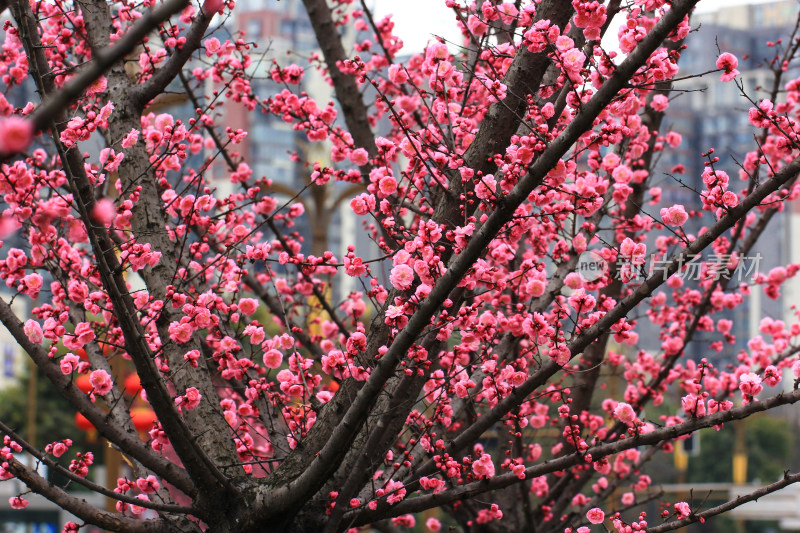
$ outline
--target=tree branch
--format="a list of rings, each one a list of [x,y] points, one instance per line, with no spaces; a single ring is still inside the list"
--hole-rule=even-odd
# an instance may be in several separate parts
[[[180,346],[170,338],[169,325],[183,316],[181,311],[169,305],[163,306],[155,323],[161,342],[162,353],[171,368],[177,369],[162,375],[144,335],[133,300],[126,286],[106,228],[89,223],[89,234],[94,250],[105,254],[98,257],[98,267],[115,309],[132,358],[160,422],[178,456],[205,496],[215,500],[226,494],[235,499],[238,492],[228,477],[220,471],[219,465],[235,464],[238,458],[228,424],[220,414],[218,395],[205,360],[200,360],[197,369],[184,364],[184,354],[191,349],[201,349],[202,341],[197,334],[187,343]],[[150,294],[157,300],[168,301],[167,286],[173,284],[176,266],[181,260],[167,231],[168,220],[160,199],[154,166],[150,162],[144,143],[140,142],[128,148],[117,173],[124,187],[140,187],[141,193],[132,210],[131,227],[139,243],[146,243],[163,254],[160,262],[154,266],[140,271]],[[130,131],[141,127],[141,110],[131,92],[130,80],[122,68],[109,71],[108,92],[118,106],[108,120],[108,136],[119,140]],[[111,18],[108,6],[104,0],[82,0],[82,9],[92,47],[101,47],[107,41]],[[79,170],[73,170],[73,187],[81,194],[75,195],[83,220],[89,221],[94,203],[94,192],[84,173]],[[203,396],[197,408],[179,413],[166,386],[167,379],[178,392],[195,386]],[[205,17],[202,13],[195,20],[193,28]],[[75,157],[77,150],[68,150],[67,157]]]
[[[92,60],[84,64],[77,75],[57,91],[48,94],[44,102],[36,109],[31,118],[37,131],[47,130],[55,117],[69,107],[70,104],[83,95],[86,88],[99,78],[113,65],[130,53],[152,30],[175,14],[181,11],[189,2],[188,0],[167,0],[156,8],[146,11],[138,21],[117,41],[111,47],[94,49]],[[0,5],[0,12],[4,9],[4,1]]]
[[[670,522],[654,527],[646,529],[646,533],[661,533],[681,528],[696,522],[703,521],[714,516],[731,510],[751,501],[755,501],[762,497],[777,491],[785,487],[800,481],[800,473],[790,474],[787,472],[780,481],[765,486],[747,495],[740,496],[735,499],[718,506],[699,513],[692,512],[688,517]]]
[[[337,100],[342,108],[346,124],[356,146],[366,149],[371,159],[378,155],[374,134],[371,129],[367,116],[367,110],[362,98],[360,90],[353,76],[343,74],[337,64],[347,59],[339,32],[333,20],[331,10],[326,0],[302,0],[307,12],[319,44],[332,81]]]
[[[138,109],[143,109],[154,98],[161,93],[178,74],[194,53],[201,45],[205,33],[208,28],[213,17],[213,13],[207,14],[204,10],[200,9],[186,35],[186,39],[181,48],[176,50],[166,63],[143,84],[131,90],[131,100]]]
[[[585,452],[572,454],[526,468],[525,480],[558,471],[563,471],[570,467],[585,461],[585,456],[590,455],[595,460],[635,447],[655,444],[662,441],[671,441],[681,436],[689,434],[700,429],[719,425],[736,420],[783,405],[790,405],[800,401],[800,390],[795,390],[789,393],[780,394],[763,401],[755,401],[740,407],[687,421],[677,425],[661,428],[646,434],[620,440],[615,442],[590,447]],[[372,521],[420,511],[452,502],[473,497],[488,491],[503,488],[518,482],[519,478],[513,472],[488,479],[467,484],[434,494],[428,494],[390,505],[384,500],[379,502],[376,511],[367,510],[351,511],[345,517],[351,519],[348,523],[355,527],[366,524]]]
[[[265,514],[276,512],[301,499],[318,488],[335,457],[346,448],[360,428],[368,411],[399,362],[426,327],[441,305],[512,216],[517,208],[583,133],[591,127],[595,118],[615,97],[650,55],[684,18],[699,0],[676,1],[671,8],[602,86],[563,132],[540,156],[525,175],[474,235],[460,255],[454,257],[446,272],[440,279],[380,360],[324,446],[309,466],[294,481],[266,496]],[[617,306],[575,343],[573,354],[578,353],[602,331],[601,327],[608,328],[626,315],[629,309],[621,313],[622,306]],[[511,394],[497,406],[504,405],[503,415],[541,384],[535,376],[528,379],[525,395]],[[651,286],[643,285],[633,296],[623,300],[623,304],[635,305],[650,293],[642,290],[645,286],[650,291],[660,284],[658,279],[650,278]],[[548,372],[540,373],[542,377],[551,370],[554,374],[559,366],[550,360]],[[709,232],[697,240],[707,246]],[[738,216],[745,212],[741,203],[736,210]],[[794,167],[800,168],[800,158],[794,162]],[[677,270],[678,258],[671,265]],[[762,199],[772,190],[765,190]]]
[[[37,366],[53,384],[63,397],[77,410],[89,420],[99,433],[118,446],[126,453],[149,468],[187,494],[192,496],[196,491],[191,480],[185,471],[162,456],[155,453],[141,441],[135,433],[130,434],[108,421],[106,414],[98,407],[76,386],[72,382],[69,376],[64,375],[55,363],[50,358],[42,346],[32,343],[24,332],[22,324],[5,301],[0,297],[0,320],[19,345],[27,352]]]
[[[133,359],[142,384],[155,411],[176,452],[194,480],[198,480],[207,486],[218,487],[221,480],[214,476],[214,469],[206,455],[200,448],[178,412],[164,385],[137,317],[136,307],[127,289],[113,244],[105,227],[93,223],[90,214],[95,204],[93,188],[87,177],[82,156],[77,149],[65,150],[60,140],[60,130],[55,121],[51,125],[53,139],[59,151],[77,206],[86,229],[97,260],[97,266],[126,341],[126,347]],[[27,1],[23,0],[13,6],[14,12],[37,85],[43,97],[56,92],[39,36],[35,18]],[[194,482],[179,478],[179,488],[192,495],[196,493]],[[121,442],[115,438],[121,431],[104,435],[129,454],[125,441]],[[61,124],[66,123],[63,109],[61,116],[56,117]],[[44,361],[37,362],[38,367],[48,370]],[[23,337],[27,340],[20,324],[15,324]],[[104,431],[87,416],[99,431]],[[136,436],[136,442],[142,447],[141,441]]]
[[[93,482],[72,472],[53,460],[22,438],[4,423],[0,422],[0,430],[7,435],[38,461],[53,469],[73,482],[77,483],[97,493],[122,502],[164,512],[178,514],[198,514],[198,510],[193,507],[158,503],[144,500],[116,492]]]
[[[163,532],[166,524],[163,520],[141,520],[128,518],[102,511],[80,498],[73,496],[54,485],[34,471],[25,466],[12,456],[6,459],[8,465],[7,470],[13,474],[35,493],[39,494],[88,523],[116,532],[135,533],[154,533]]]

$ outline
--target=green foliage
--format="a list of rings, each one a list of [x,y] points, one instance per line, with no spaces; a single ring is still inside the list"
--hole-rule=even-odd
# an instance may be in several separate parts
[[[74,420],[74,411],[69,404],[61,395],[54,393],[51,383],[39,373],[36,380],[36,391],[35,424],[36,431],[35,444],[42,449],[45,444],[69,438],[75,440],[75,436],[80,436],[82,432],[75,427]],[[28,414],[28,389],[30,381],[29,375],[25,374],[17,384],[0,391],[0,419],[14,430],[22,437],[27,439],[29,435]]]
[[[751,417],[744,421],[744,433],[745,447],[748,459],[747,481],[771,482],[781,477],[791,461],[794,438],[790,425],[783,419],[761,415]],[[732,465],[736,436],[734,424],[729,424],[719,431],[710,429],[700,432],[700,453],[690,458],[688,473],[688,482],[732,482]]]

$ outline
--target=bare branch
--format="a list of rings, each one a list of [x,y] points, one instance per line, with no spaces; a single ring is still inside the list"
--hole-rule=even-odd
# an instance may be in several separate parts
[[[168,0],[155,8],[144,13],[142,17],[117,41],[110,48],[98,48],[93,51],[93,59],[82,67],[77,75],[57,91],[50,93],[43,103],[38,107],[32,116],[32,120],[37,131],[46,130],[57,115],[62,113],[70,104],[83,95],[85,89],[104,74],[109,68],[127,55],[156,27],[184,8],[188,4],[188,0]],[[0,5],[0,12],[4,9],[5,5]]]
[[[288,502],[296,501],[316,488],[330,468],[334,457],[339,455],[362,425],[366,413],[402,358],[461,279],[481,255],[491,241],[511,218],[515,210],[528,196],[563,155],[592,124],[595,117],[605,108],[650,55],[699,0],[685,0],[674,3],[671,8],[603,85],[559,137],[539,157],[530,169],[471,239],[462,253],[455,257],[443,275],[383,356],[325,445],[308,468],[296,479],[283,488],[276,490],[268,496],[267,512],[287,507]],[[660,284],[658,279],[650,278],[651,288],[645,284],[619,306],[586,332],[575,345],[572,354],[578,353],[604,329],[624,317],[628,310]],[[530,378],[521,389],[528,391],[524,395],[513,393],[499,403],[509,409],[540,385],[540,379]],[[769,186],[758,201],[778,187],[777,178],[761,188]],[[710,243],[711,230],[696,242],[703,242],[702,249]],[[737,217],[746,212],[744,203],[735,208]],[[550,361],[544,366],[554,373],[559,366]],[[800,159],[790,166],[795,170],[800,169]],[[677,258],[672,266],[677,271]],[[547,372],[543,369],[540,373],[543,377]],[[725,220],[731,221],[730,213]]]
[[[60,475],[93,491],[113,499],[134,505],[165,512],[183,514],[183,513],[198,514],[198,510],[192,507],[151,502],[135,497],[115,492],[76,474],[57,463],[22,438],[4,423],[0,422],[0,431],[7,435],[38,461],[50,468],[57,470]]]
[[[707,520],[709,518],[736,508],[746,503],[757,500],[762,497],[775,492],[785,487],[800,481],[800,473],[790,474],[787,472],[781,480],[763,487],[746,495],[740,496],[735,499],[720,505],[698,513],[692,512],[688,517],[670,522],[644,530],[648,533],[661,533],[681,528],[693,523]]]
[[[148,80],[142,85],[134,88],[131,94],[131,100],[139,109],[143,109],[148,103],[165,89],[178,75],[180,71],[199,47],[213,17],[213,13],[209,14],[201,9],[185,36],[186,40],[180,48],[176,50],[166,63]]]
[[[74,496],[57,487],[38,474],[21,463],[13,456],[6,459],[8,465],[7,469],[12,473],[34,492],[43,496],[88,523],[113,531],[135,533],[154,533],[164,531],[165,524],[164,520],[137,520],[106,512],[98,509],[84,500]]]
[[[755,413],[762,412],[781,405],[790,405],[800,401],[800,389],[788,393],[780,394],[763,401],[755,401],[740,407],[687,421],[680,424],[658,429],[646,434],[620,440],[616,442],[593,446],[582,453],[575,453],[526,468],[525,479],[530,479],[553,472],[561,471],[585,461],[585,457],[589,455],[595,460],[635,447],[655,444],[665,440],[669,441],[703,428],[711,427],[748,417]],[[478,495],[488,491],[503,488],[518,482],[519,478],[513,472],[488,479],[467,484],[434,494],[428,494],[390,505],[384,501],[379,502],[376,511],[352,511],[347,515],[352,517],[353,526],[362,525],[373,521],[415,512]]]

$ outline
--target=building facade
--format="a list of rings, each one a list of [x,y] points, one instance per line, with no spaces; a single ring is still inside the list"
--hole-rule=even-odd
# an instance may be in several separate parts
[[[663,153],[655,170],[654,185],[662,189],[662,205],[683,204],[692,209],[701,209],[700,193],[705,187],[701,178],[708,158],[701,155],[713,147],[720,160],[713,167],[730,175],[732,191],[740,190],[746,182],[740,179],[740,165],[747,153],[755,149],[760,132],[748,122],[748,110],[758,101],[769,96],[773,86],[773,75],[767,66],[782,46],[778,39],[788,40],[797,18],[799,4],[794,0],[781,0],[775,2],[724,7],[715,11],[693,14],[691,24],[695,30],[687,38],[688,49],[680,58],[680,69],[663,125],[683,136],[681,146]],[[719,357],[731,362],[740,350],[746,349],[748,340],[759,333],[759,322],[764,316],[793,323],[791,304],[798,301],[800,287],[794,279],[783,285],[779,299],[769,299],[760,287],[754,287],[744,304],[734,309],[715,314],[715,318],[729,318],[733,323],[734,344],[725,346]],[[800,206],[794,201],[787,213],[780,213],[772,219],[765,235],[748,255],[752,265],[757,263],[757,272],[767,274],[773,267],[800,262]],[[690,76],[716,70],[715,62],[721,52],[730,52],[738,57],[740,73],[735,82],[722,82],[717,72],[697,77]],[[687,350],[691,357],[709,357],[706,343],[696,343]],[[703,221],[691,220],[686,231],[697,234],[710,218]],[[800,72],[791,66],[783,75],[781,85],[797,77]],[[736,282],[731,282],[727,290],[738,290]],[[680,165],[685,169],[681,174],[676,168]]]

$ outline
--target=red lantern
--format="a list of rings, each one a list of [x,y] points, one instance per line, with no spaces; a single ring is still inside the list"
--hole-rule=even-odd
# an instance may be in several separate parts
[[[153,410],[148,407],[137,407],[130,410],[132,421],[138,432],[142,433],[152,429],[155,422],[157,422],[157,418]]]
[[[75,385],[82,391],[87,394],[93,389],[93,387],[90,381],[89,375],[85,374],[80,374],[75,380]]]
[[[123,385],[125,394],[130,397],[134,396],[140,392],[141,388],[141,384],[139,376],[135,373],[131,373],[125,380]]]
[[[85,432],[91,432],[96,430],[90,421],[80,413],[76,413],[74,420],[77,427],[81,430]]]

